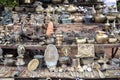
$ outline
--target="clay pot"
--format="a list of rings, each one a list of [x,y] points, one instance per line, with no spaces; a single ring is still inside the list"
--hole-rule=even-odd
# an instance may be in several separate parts
[[[117,17],[118,23],[120,23],[120,14],[118,14]]]
[[[36,8],[36,11],[39,12],[43,11],[44,10],[42,6],[41,5],[40,3]]]
[[[117,42],[117,38],[116,38],[112,37],[114,38],[109,38],[108,41],[109,43],[113,43]]]
[[[50,5],[48,5],[48,9],[47,7],[46,12],[53,12],[54,10],[54,8]]]
[[[74,20],[76,16],[74,15],[70,15],[70,17],[69,18],[74,21]]]
[[[83,16],[74,16],[76,17],[72,20],[75,22],[82,22],[83,20]]]
[[[103,9],[104,7],[104,6],[100,4],[95,7],[95,8],[99,10],[99,9]]]
[[[61,6],[60,6],[55,10],[58,12],[60,12],[65,11],[65,7]]]
[[[102,31],[98,31],[95,37],[95,38],[97,42],[98,43],[99,43],[103,44],[108,42],[108,35],[104,33],[106,32]]]
[[[59,60],[60,64],[67,64],[69,61],[69,57],[60,57]]]
[[[94,43],[95,41],[95,39],[87,39],[87,42],[90,43]]]
[[[71,4],[70,6],[69,4],[69,7],[67,9],[68,12],[73,12],[77,11],[77,7],[75,7],[75,6]]]
[[[78,44],[86,43],[86,38],[76,38],[77,45]]]
[[[106,18],[110,21],[112,21],[116,19],[116,16],[112,15],[107,15]]]
[[[94,5],[92,7],[92,15],[95,15],[96,13],[96,11]]]
[[[107,20],[107,24],[106,22],[104,26],[106,30],[109,30],[110,29],[110,25],[109,20]]]
[[[118,13],[117,18],[120,19],[120,14],[119,15]]]
[[[16,65],[24,65],[25,63],[23,59],[25,57],[21,56],[18,56],[17,59]]]
[[[7,65],[12,65],[14,61],[13,59],[13,55],[11,54],[6,54],[5,57],[6,62],[7,60]]]
[[[92,57],[87,57],[85,58],[81,58],[82,64],[87,65],[87,64],[91,64],[94,60],[94,58]]]
[[[97,14],[95,17],[94,15],[95,23],[101,23],[105,21],[106,19],[106,17],[102,14]]]

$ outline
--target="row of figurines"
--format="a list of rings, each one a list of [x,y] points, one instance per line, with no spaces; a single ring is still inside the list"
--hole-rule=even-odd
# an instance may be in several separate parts
[[[75,33],[71,32],[57,33],[57,32],[53,34],[54,33],[49,32],[49,28],[48,31],[47,29],[45,33],[35,32],[30,31],[33,29],[31,28],[27,28],[29,29],[24,29],[26,30],[24,33],[24,30],[20,30],[16,31],[12,32],[14,31],[7,31],[6,33],[6,30],[1,30],[0,35],[0,43],[6,45],[17,43],[25,42],[24,43],[24,44],[28,43],[31,44],[35,42],[37,44],[39,43],[41,45],[52,44],[50,43],[54,44],[59,45],[69,44],[67,45],[74,44],[88,43],[92,44],[97,43],[103,44],[108,43],[112,44],[110,43],[119,43],[120,39],[120,34],[119,30],[115,30],[117,31],[112,34],[110,34],[104,31],[100,31],[91,33],[92,32],[88,33],[90,32],[84,33],[85,32],[81,33]],[[32,34],[29,34],[30,33]]]
[[[102,2],[102,0],[40,0],[40,2],[45,3],[71,3],[84,2],[94,2],[92,3],[97,2]],[[37,2],[38,1],[30,0],[26,0],[22,1],[23,0],[19,1],[19,4],[32,4]]]
[[[74,31],[66,32],[59,30],[60,29],[54,30],[56,28],[53,26],[53,22],[50,21],[47,25],[48,26],[43,25],[45,26],[35,26],[31,25],[17,24],[6,26],[5,27],[3,26],[0,27],[0,43],[5,45],[9,44],[18,43],[22,42],[31,44],[31,43],[35,42],[37,44],[39,43],[41,45],[52,44],[50,43],[58,45],[69,44],[67,45],[73,44],[90,43],[98,43],[102,44],[109,43],[119,43],[120,39],[120,31],[119,27],[117,28],[118,27],[113,27],[109,29],[111,31],[101,31],[103,30],[93,31],[94,30],[90,31],[88,30],[84,31],[84,30],[79,32],[79,33]]]
[[[38,68],[41,69],[44,64],[45,61],[45,64],[51,73],[52,71],[56,72],[58,69],[58,72],[65,72],[67,71],[74,72],[76,71],[81,72],[83,73],[87,71],[87,72],[91,72],[96,69],[99,74],[100,78],[104,78],[107,76],[105,75],[103,74],[102,69],[103,71],[109,69],[107,70],[114,69],[119,69],[120,65],[120,59],[118,58],[114,58],[110,60],[109,59],[105,54],[102,57],[99,52],[99,56],[101,58],[99,58],[95,60],[95,57],[80,57],[76,56],[72,57],[68,57],[68,55],[64,56],[60,56],[60,54],[59,54],[57,49],[55,45],[51,44],[47,45],[47,46],[45,50],[44,56],[39,54],[35,55],[34,55],[33,59],[31,59],[27,65],[28,72],[29,70],[31,73],[38,69]],[[1,60],[3,61],[4,65],[5,69],[6,68],[8,64],[12,64],[15,61],[16,61],[16,64],[19,70],[21,70],[20,66],[24,65],[26,64],[24,60],[25,49],[23,45],[19,45],[17,49],[18,54],[17,61],[15,60],[13,58],[13,54],[8,54],[4,55],[3,59],[1,56]],[[118,71],[116,74],[116,72],[112,75],[116,76],[120,75],[120,74]],[[61,66],[60,65],[59,69],[57,68],[58,64],[58,62],[59,62]],[[68,69],[68,66],[72,66],[70,67]],[[2,50],[1,48],[1,52],[2,54]],[[65,52],[69,52],[67,51],[65,50]],[[110,75],[106,75],[108,76]]]
[[[107,78],[111,77],[110,78],[114,76],[114,77],[118,77],[120,75],[119,68],[119,62],[116,64],[117,63],[113,64],[115,63],[111,64],[108,64],[105,62],[102,63],[102,61],[101,63],[99,59],[97,63],[97,61],[92,61],[94,62],[88,61],[92,59],[91,58],[87,58],[83,59],[84,65],[78,65],[78,59],[74,58],[73,60],[72,58],[71,66],[68,66],[66,63],[65,65],[66,61],[64,63],[63,61],[59,63],[61,63],[61,66],[49,66],[47,65],[48,70],[48,74],[50,73],[59,73],[59,77],[69,77],[65,75],[67,74],[72,76],[70,77],[73,78],[77,78],[75,77],[80,78],[78,77],[85,78]],[[39,68],[41,67],[37,68],[38,71],[40,69],[41,70],[44,68]],[[60,59],[64,58],[68,58],[66,57],[61,57]],[[113,63],[111,62],[115,62],[111,60],[110,62]],[[44,76],[48,75],[47,74],[46,72],[46,75],[42,75]],[[31,77],[34,77],[30,75],[28,75]],[[86,61],[88,62],[86,65]],[[116,60],[120,61],[119,59]],[[34,72],[33,75],[35,76]],[[37,70],[33,71],[36,72],[36,71]],[[62,74],[63,72],[63,76]],[[49,77],[51,77],[50,75]],[[110,73],[111,72],[113,73]],[[76,74],[78,75],[75,75]]]
[[[35,9],[34,11],[39,12],[44,12],[42,11],[51,12],[57,11],[58,12],[66,11],[71,12],[79,11],[80,10],[85,11],[86,9],[79,7],[77,7],[81,5],[73,4],[47,4],[47,5],[40,3],[42,2],[36,1],[32,7],[36,8]],[[96,6],[94,7],[97,9],[102,9],[107,7],[107,6],[101,3],[100,5],[100,3]],[[23,11],[25,7],[26,9],[26,5],[24,8],[24,6],[22,7],[17,7],[19,6],[15,7],[15,10],[18,11]],[[109,10],[116,9],[116,6],[109,6],[108,8]],[[94,5],[94,4],[93,3],[93,5]],[[85,10],[82,10],[83,9]]]
[[[70,72],[75,72],[84,73],[86,76],[83,77],[95,78],[95,75],[89,76],[87,76],[87,71],[89,75],[89,73],[93,73],[95,71],[98,73],[96,74],[98,78],[103,78],[107,77],[116,76],[116,77],[120,75],[119,69],[120,65],[120,59],[116,58],[115,58],[111,60],[106,59],[108,58],[103,58],[101,57],[100,59],[96,60],[95,61],[93,57],[79,58],[77,58],[73,57],[75,58],[65,57],[59,57],[58,63],[57,64],[59,63],[61,65],[55,65],[50,66],[52,63],[49,62],[45,64],[43,62],[44,57],[41,55],[35,55],[33,59],[29,61],[29,63],[27,65],[28,72],[29,71],[31,72],[29,76],[32,77],[33,77],[33,75],[35,76],[34,72],[36,72],[36,70],[40,69],[42,71],[43,68],[47,68],[45,67],[46,65],[50,73],[51,72],[59,73]],[[5,61],[4,64],[7,69],[8,66],[6,65],[13,64],[12,54],[11,56],[10,54],[5,56],[8,57],[4,59],[7,60],[5,64]],[[23,61],[23,58],[18,58],[16,64],[16,65],[20,67],[18,68],[17,69],[21,71],[22,69],[21,65],[27,64]],[[110,70],[112,71],[113,70],[113,73],[107,71]],[[73,79],[75,75],[72,75],[71,73],[71,75]],[[38,63],[36,62],[35,61],[35,60],[39,62]],[[114,70],[117,70],[117,72],[115,71]],[[33,64],[34,66],[34,67],[32,66]],[[40,75],[42,73],[41,71]],[[54,64],[54,60],[53,63]],[[78,77],[80,77],[79,75]],[[79,59],[81,60],[78,60]],[[81,62],[78,62],[79,61]]]
[[[103,15],[102,12],[104,11],[100,10],[96,11],[94,7],[94,5],[89,11],[89,7],[88,9],[80,6],[78,7],[74,5],[70,4],[72,5],[66,5],[65,7],[65,4],[63,8],[63,6],[58,6],[60,7],[54,6],[54,7],[50,5],[49,4],[48,8],[44,9],[41,4],[39,5],[38,6],[38,10],[36,7],[36,12],[39,12],[36,14],[31,14],[33,13],[28,14],[27,12],[27,14],[23,14],[17,13],[16,12],[10,13],[9,10],[5,10],[3,13],[3,16],[1,18],[1,23],[4,24],[8,24],[14,22],[12,23],[21,22],[28,23],[36,25],[37,24],[41,24],[47,22],[45,21],[51,19],[56,23],[71,23],[76,22],[74,23],[78,22],[76,23],[82,22],[89,23],[93,22],[100,23],[107,21],[105,20],[107,19],[111,21],[115,20],[116,18],[119,22],[119,13],[117,14]],[[68,13],[71,12],[77,12],[75,11],[80,11],[74,14]],[[23,7],[17,7],[16,6],[16,10],[18,8],[18,9]],[[56,10],[58,10],[57,12],[61,12],[57,14],[56,14]],[[101,8],[102,5],[97,6]],[[64,8],[68,8],[67,10]],[[80,13],[82,12],[83,14]],[[22,12],[24,12],[23,10]]]

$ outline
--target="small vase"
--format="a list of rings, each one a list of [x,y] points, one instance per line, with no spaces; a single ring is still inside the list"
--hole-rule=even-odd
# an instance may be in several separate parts
[[[96,13],[96,11],[94,5],[92,7],[92,15],[95,15]]]

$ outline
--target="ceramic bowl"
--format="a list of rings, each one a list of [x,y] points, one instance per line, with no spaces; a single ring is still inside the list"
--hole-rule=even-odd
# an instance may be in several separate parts
[[[87,57],[85,58],[81,58],[82,64],[86,65],[87,64],[91,64],[94,60],[94,58],[92,57]]]
[[[109,43],[113,43],[117,42],[117,38],[109,38],[108,41]]]
[[[105,22],[106,18],[105,16],[95,16],[94,19],[95,19],[95,23],[100,23]]]
[[[90,43],[94,43],[95,41],[95,39],[87,39],[87,42]]]
[[[67,64],[69,62],[69,58],[67,57],[60,57],[59,60],[60,64]]]

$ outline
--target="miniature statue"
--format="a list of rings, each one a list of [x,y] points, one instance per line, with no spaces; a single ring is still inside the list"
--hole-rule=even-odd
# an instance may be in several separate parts
[[[46,32],[46,36],[50,36],[53,32],[54,34],[53,28],[54,30],[53,23],[51,20],[48,24],[48,26]]]

